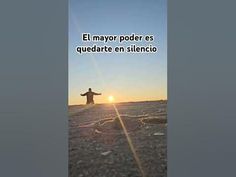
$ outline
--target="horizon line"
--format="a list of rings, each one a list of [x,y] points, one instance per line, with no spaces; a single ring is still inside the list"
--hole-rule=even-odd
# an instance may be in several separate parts
[[[109,104],[114,104],[125,103],[129,103],[144,102],[148,102],[163,101],[168,101],[168,99],[161,99],[159,100],[150,100],[136,101],[127,101],[117,102],[111,103],[107,102],[101,103],[95,103],[94,105]],[[68,104],[68,106],[81,106],[86,105],[88,104]]]

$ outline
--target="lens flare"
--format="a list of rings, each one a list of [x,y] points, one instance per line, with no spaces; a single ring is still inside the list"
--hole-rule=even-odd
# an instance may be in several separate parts
[[[142,177],[146,177],[146,175],[143,169],[141,162],[137,153],[135,149],[131,139],[124,124],[122,119],[116,106],[115,105],[114,103],[113,106],[116,113],[122,127],[123,131],[125,135],[129,146],[134,158],[139,169],[142,176]]]

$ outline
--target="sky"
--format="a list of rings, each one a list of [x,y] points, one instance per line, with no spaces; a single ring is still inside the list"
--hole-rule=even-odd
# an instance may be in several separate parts
[[[95,92],[103,94],[94,98],[96,103],[107,103],[110,95],[114,97],[115,102],[145,101],[154,100],[167,99],[167,9],[166,0],[77,0],[69,0],[69,45],[68,53],[69,61],[68,67],[69,73],[69,105],[85,104],[87,98],[79,96],[90,88]],[[76,51],[76,47],[82,45],[88,45],[92,46],[94,43],[82,42],[82,33],[89,33],[92,35],[104,35],[108,34],[115,35],[129,35],[133,33],[141,35],[154,35],[155,39],[151,44],[159,48],[157,53],[136,54],[124,53],[87,54],[79,55]],[[126,46],[133,44],[140,45],[147,45],[151,42],[132,42],[122,44]],[[108,43],[106,44],[114,47],[117,43]],[[104,43],[95,43],[99,45],[104,45]]]

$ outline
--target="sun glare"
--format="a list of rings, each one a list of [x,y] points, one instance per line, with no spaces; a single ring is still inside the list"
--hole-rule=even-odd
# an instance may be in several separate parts
[[[111,104],[114,100],[114,97],[113,96],[109,96],[108,99],[108,100]]]

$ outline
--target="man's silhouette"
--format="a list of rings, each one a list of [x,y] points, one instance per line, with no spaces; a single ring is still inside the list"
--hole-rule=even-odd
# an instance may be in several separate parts
[[[96,93],[91,91],[93,90],[90,88],[89,88],[88,92],[87,92],[83,94],[80,95],[82,96],[86,96],[87,97],[87,101],[86,104],[94,104],[93,96],[96,95],[101,95],[101,93]]]

